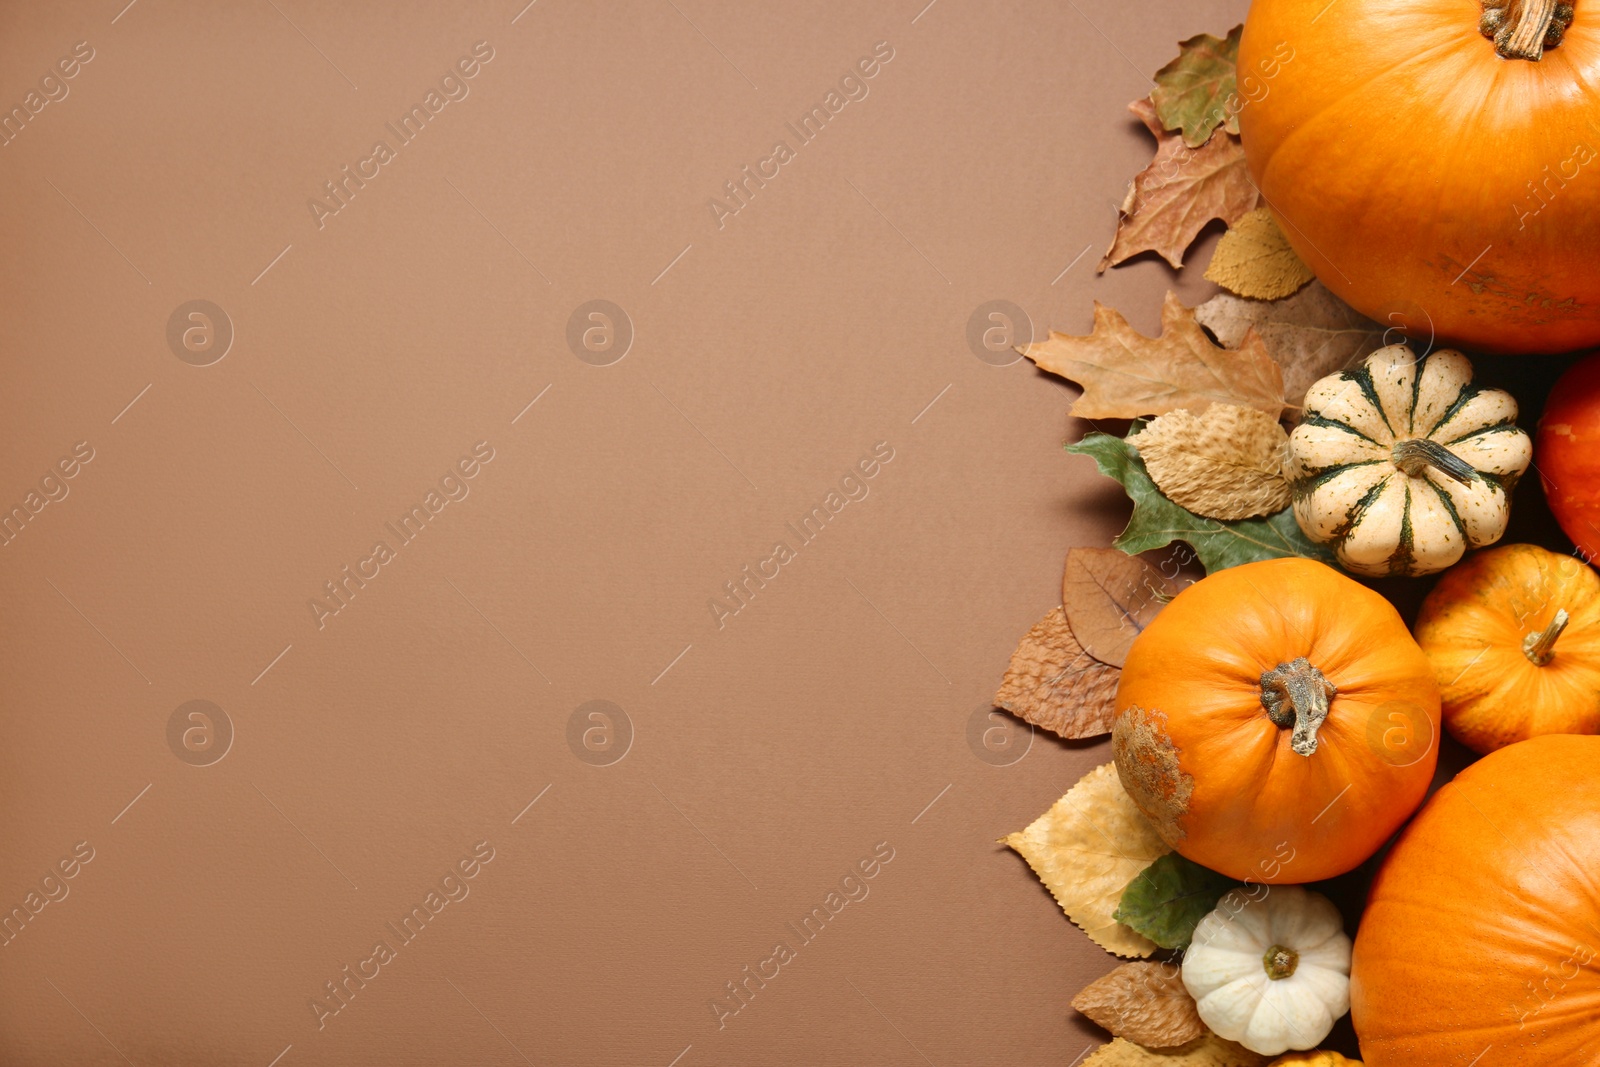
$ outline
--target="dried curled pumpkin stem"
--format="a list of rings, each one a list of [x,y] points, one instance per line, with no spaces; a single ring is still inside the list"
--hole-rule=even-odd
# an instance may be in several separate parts
[[[1558,47],[1574,16],[1573,4],[1562,0],[1484,0],[1484,11],[1479,24],[1480,33],[1494,42],[1497,53],[1505,58],[1539,61],[1545,49]]]
[[[1524,638],[1523,651],[1527,658],[1537,666],[1544,666],[1549,663],[1554,654],[1553,646],[1569,622],[1569,615],[1565,609],[1558,609],[1549,625],[1544,630],[1531,632]]]
[[[1303,656],[1263,673],[1260,679],[1261,703],[1271,721],[1281,729],[1292,728],[1291,748],[1298,754],[1309,757],[1316,751],[1318,743],[1317,732],[1327,717],[1331,700],[1337,693],[1336,687]]]
[[[1392,449],[1391,458],[1396,467],[1406,474],[1413,477],[1421,476],[1428,467],[1432,467],[1454,480],[1463,484],[1471,484],[1475,474],[1474,468],[1444,446],[1427,439],[1414,439],[1398,442]]]

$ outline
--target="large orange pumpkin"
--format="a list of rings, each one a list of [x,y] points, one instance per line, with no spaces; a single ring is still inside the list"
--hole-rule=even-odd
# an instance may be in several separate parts
[[[1600,790],[1600,737],[1552,734],[1511,745],[1467,768],[1433,797],[1387,856],[1371,891],[1354,947],[1351,993],[1353,1020],[1367,1067],[1438,1067],[1447,1063],[1480,1067],[1591,1067],[1600,1062]]]
[[[1122,784],[1169,846],[1191,860],[1229,876],[1264,883],[1305,883],[1347,872],[1374,853],[1423,799],[1436,763],[1440,700],[1432,668],[1393,607],[1381,596],[1320,562],[1285,557],[1220,570],[1180,592],[1133,642],[1119,680],[1112,748]]]
[[[1367,315],[1420,337],[1502,352],[1567,351],[1600,343],[1600,136],[1592,122],[1600,113],[1600,7],[1580,1],[1563,38],[1536,58],[1504,58],[1479,29],[1486,10],[1478,0],[1253,0],[1239,52],[1239,125],[1252,176],[1297,253],[1329,288]],[[1505,22],[1508,10],[1521,38],[1502,41],[1498,50],[1533,55],[1556,0],[1519,0],[1488,18]]]
[[[1561,376],[1548,399],[1536,434],[1534,464],[1540,475],[1549,506],[1568,537],[1572,539],[1590,563],[1600,561],[1600,356],[1591,356],[1576,364]]]

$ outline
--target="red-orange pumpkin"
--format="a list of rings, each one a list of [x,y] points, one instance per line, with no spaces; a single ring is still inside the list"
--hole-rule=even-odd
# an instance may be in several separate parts
[[[1191,860],[1235,878],[1271,883],[1308,883],[1349,871],[1376,851],[1423,799],[1437,760],[1440,698],[1432,667],[1387,599],[1329,567],[1307,559],[1289,558],[1250,563],[1218,571],[1180,592],[1135,640],[1125,661],[1116,698],[1112,749],[1122,784],[1168,845]]]
[[[1511,22],[1521,38],[1490,41],[1479,31],[1485,5],[1476,0],[1253,0],[1238,55],[1239,125],[1252,176],[1295,250],[1329,288],[1367,315],[1417,336],[1502,352],[1568,351],[1600,343],[1600,136],[1593,122],[1600,111],[1600,6],[1583,0],[1557,14],[1557,0],[1500,1],[1489,21]],[[1571,18],[1557,45],[1541,47],[1552,15]],[[1502,58],[1502,51],[1536,58]]]
[[[1371,891],[1354,946],[1351,992],[1353,1019],[1367,1067],[1592,1067],[1600,1062],[1600,750],[1600,736],[1548,735],[1507,746],[1469,767],[1431,799],[1387,856]]]
[[[1534,465],[1540,474],[1548,504],[1563,529],[1591,563],[1600,560],[1600,356],[1591,356],[1571,367],[1558,381],[1547,401],[1536,435]]]

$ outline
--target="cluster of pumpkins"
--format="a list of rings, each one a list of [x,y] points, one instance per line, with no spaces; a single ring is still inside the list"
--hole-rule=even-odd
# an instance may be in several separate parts
[[[1511,396],[1474,385],[1467,357],[1431,343],[1423,357],[1397,344],[1312,387],[1289,446],[1296,519],[1310,539],[1332,546],[1343,569],[1364,576],[1442,572],[1411,631],[1385,597],[1334,568],[1306,559],[1278,559],[1221,570],[1182,591],[1135,641],[1121,678],[1112,743],[1122,784],[1173,849],[1248,886],[1294,886],[1349,872],[1388,845],[1356,933],[1346,987],[1276,996],[1324,944],[1337,956],[1343,925],[1288,893],[1281,922],[1310,945],[1306,962],[1267,926],[1217,918],[1185,979],[1203,1007],[1244,959],[1251,995],[1212,1007],[1242,1030],[1348,1006],[1368,1067],[1600,1065],[1600,620],[1600,363],[1600,355],[1575,364],[1550,395],[1534,442],[1518,426]],[[1287,40],[1295,55],[1237,115],[1251,173],[1293,247],[1324,283],[1359,310],[1420,340],[1503,354],[1561,353],[1600,345],[1600,164],[1600,6],[1532,0],[1254,0],[1239,51],[1240,78]],[[1487,548],[1504,534],[1511,490],[1532,463],[1574,553],[1521,544]],[[1442,729],[1483,756],[1429,798]]]

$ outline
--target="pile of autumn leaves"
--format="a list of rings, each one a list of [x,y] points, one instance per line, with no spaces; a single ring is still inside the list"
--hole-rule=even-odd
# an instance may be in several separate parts
[[[1067,739],[1090,738],[1109,733],[1120,670],[1133,640],[1176,593],[1179,566],[1196,559],[1207,572],[1255,560],[1291,555],[1332,560],[1324,548],[1304,538],[1290,510],[1284,423],[1298,421],[1298,402],[1312,382],[1358,361],[1384,343],[1382,327],[1358,315],[1318,283],[1293,252],[1250,181],[1234,119],[1237,28],[1223,40],[1204,34],[1181,43],[1179,57],[1158,72],[1152,94],[1130,106],[1157,139],[1156,159],[1132,183],[1102,269],[1151,250],[1176,267],[1199,232],[1215,217],[1228,225],[1205,275],[1226,291],[1191,309],[1167,293],[1158,338],[1138,334],[1118,312],[1097,303],[1089,336],[1057,334],[1022,351],[1039,366],[1082,387],[1070,413],[1083,419],[1134,419],[1126,437],[1093,432],[1067,450],[1093,457],[1101,472],[1119,482],[1134,503],[1132,518],[1110,549],[1076,548],[1067,555],[1061,603],[1030,630],[1014,653],[995,705]],[[1171,852],[1123,789],[1113,764],[1092,771],[1029,827],[1003,840],[1023,855],[1072,921],[1109,953],[1132,959],[1080,992],[1073,1006],[1112,1033],[1114,1040],[1083,1061],[1085,1067],[1260,1067],[1265,1058],[1208,1033],[1182,983],[1177,961],[1147,958],[1186,949],[1196,925],[1236,883]],[[1136,555],[1185,542],[1156,566]]]

